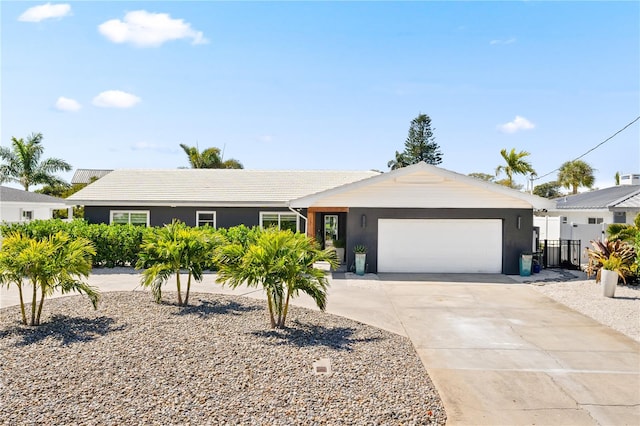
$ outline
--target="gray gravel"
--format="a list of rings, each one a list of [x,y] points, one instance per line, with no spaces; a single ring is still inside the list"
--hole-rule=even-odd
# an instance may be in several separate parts
[[[170,303],[154,304],[149,294],[140,292],[105,293],[97,311],[80,295],[45,301],[42,326],[34,328],[20,325],[17,305],[0,310],[0,424],[72,424],[101,425],[144,424],[289,425],[293,424],[370,425],[404,425],[445,424],[446,416],[440,399],[409,339],[344,318],[296,307],[290,309],[288,330],[270,331],[264,302],[212,294],[192,294],[191,307],[181,308]],[[313,375],[312,362],[321,358],[331,359],[333,375]],[[168,292],[164,296],[172,302],[176,294]]]
[[[532,282],[532,287],[547,296],[575,310],[640,342],[640,286],[632,286],[618,285],[614,298],[603,297],[601,285],[592,280],[577,280],[557,282]]]

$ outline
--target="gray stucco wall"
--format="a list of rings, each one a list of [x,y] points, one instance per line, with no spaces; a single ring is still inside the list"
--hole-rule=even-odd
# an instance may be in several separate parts
[[[347,234],[346,261],[349,268],[354,264],[355,260],[353,249],[354,245],[365,244],[368,249],[367,258],[368,272],[377,272],[377,249],[378,219],[501,219],[503,223],[503,253],[502,266],[504,274],[519,274],[519,257],[522,252],[528,252],[532,251],[533,235],[533,212],[529,209],[380,209],[350,208],[347,220]],[[460,261],[463,262],[465,257],[474,254],[465,252],[461,246]],[[363,214],[367,223],[362,227]],[[520,230],[516,225],[520,215]],[[450,244],[460,244],[453,240]],[[473,234],[468,236],[473,239]]]
[[[263,208],[250,208],[240,207],[236,208],[224,207],[168,207],[164,206],[150,207],[92,206],[85,206],[84,218],[90,223],[110,223],[110,211],[115,210],[133,211],[138,210],[145,210],[150,212],[150,226],[162,226],[169,223],[174,219],[178,219],[189,226],[196,226],[196,211],[216,211],[216,226],[219,228],[227,228],[243,224],[249,227],[255,226],[259,226],[259,218],[260,212],[291,212],[288,209],[267,207]],[[300,219],[300,232],[305,232],[305,228],[306,224],[304,220]]]

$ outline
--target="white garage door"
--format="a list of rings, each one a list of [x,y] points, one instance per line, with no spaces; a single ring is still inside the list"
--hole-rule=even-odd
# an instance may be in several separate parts
[[[502,221],[495,219],[378,219],[378,272],[429,273],[502,273]]]

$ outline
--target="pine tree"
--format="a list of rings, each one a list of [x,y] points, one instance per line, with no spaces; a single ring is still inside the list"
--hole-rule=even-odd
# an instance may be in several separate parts
[[[405,150],[401,153],[396,151],[394,159],[388,162],[388,166],[393,170],[423,161],[429,164],[436,165],[442,163],[442,153],[439,146],[436,142],[431,125],[431,120],[429,116],[425,114],[421,114],[411,121],[407,138],[405,142]]]

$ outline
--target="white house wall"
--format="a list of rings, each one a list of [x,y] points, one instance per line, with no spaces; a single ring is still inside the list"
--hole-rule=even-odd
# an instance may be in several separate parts
[[[52,214],[53,210],[62,209],[67,209],[67,206],[63,204],[57,205],[48,204],[48,205],[32,203],[0,202],[0,222],[7,222],[11,223],[16,222],[23,222],[22,213],[24,211],[33,211],[33,220],[44,220],[52,218]]]

